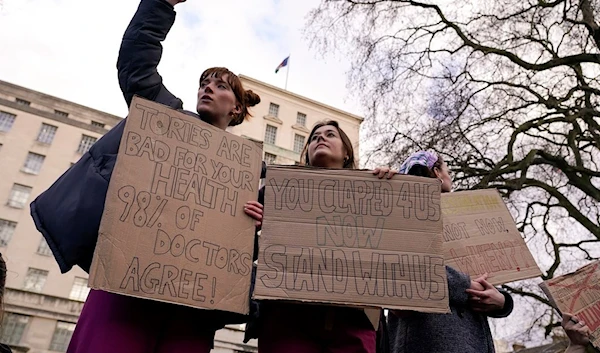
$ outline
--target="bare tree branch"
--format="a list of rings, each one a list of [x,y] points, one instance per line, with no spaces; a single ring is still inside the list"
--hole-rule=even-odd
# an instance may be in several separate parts
[[[595,14],[598,4],[591,0],[499,0],[486,4],[472,0],[429,1],[409,0],[323,0],[320,6],[311,13],[306,33],[317,48],[324,51],[340,50],[353,60],[348,82],[365,108],[366,118],[363,128],[365,139],[363,146],[368,164],[397,166],[415,149],[434,149],[446,160],[455,176],[456,189],[497,188],[504,197],[544,274],[541,279],[548,279],[574,269],[583,263],[600,257],[600,29]],[[511,292],[543,305],[549,304],[534,286],[517,286],[505,285]],[[557,324],[557,316],[545,314],[531,319],[531,323],[548,334]]]

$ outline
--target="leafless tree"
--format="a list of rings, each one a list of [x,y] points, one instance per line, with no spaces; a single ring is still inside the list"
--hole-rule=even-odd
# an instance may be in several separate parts
[[[552,278],[600,256],[600,81],[600,28],[595,15],[599,3],[593,0],[501,0],[489,2],[470,0],[325,0],[310,14],[306,32],[316,47],[324,53],[340,50],[352,59],[349,84],[366,110],[367,119],[363,127],[368,145],[367,163],[398,165],[414,149],[433,149],[442,155],[455,173],[456,186],[463,189],[497,188],[505,198],[521,230],[543,270],[542,280]],[[549,304],[533,283],[525,281],[503,287],[536,303]],[[540,307],[532,321],[549,334],[559,319],[548,308]]]

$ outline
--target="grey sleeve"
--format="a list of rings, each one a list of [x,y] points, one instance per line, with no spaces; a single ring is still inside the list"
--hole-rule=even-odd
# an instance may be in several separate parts
[[[471,280],[469,276],[454,269],[452,267],[446,266],[446,272],[448,285],[449,299],[451,305],[460,306],[467,306],[468,294],[464,291],[469,288],[470,288]]]

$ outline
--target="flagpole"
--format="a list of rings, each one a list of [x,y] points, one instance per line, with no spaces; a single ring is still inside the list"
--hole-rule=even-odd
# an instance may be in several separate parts
[[[285,88],[283,89],[287,90],[288,79],[290,67],[291,63],[290,64],[291,55],[289,55],[288,58],[286,74]]]

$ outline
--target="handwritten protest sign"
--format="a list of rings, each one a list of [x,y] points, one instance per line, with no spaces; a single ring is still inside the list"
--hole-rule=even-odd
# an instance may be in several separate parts
[[[600,262],[596,261],[585,266],[572,273],[557,277],[544,282],[540,286],[544,291],[552,303],[560,312],[574,314],[588,326],[592,332],[591,341],[595,347],[600,348]]]
[[[488,273],[488,281],[495,285],[503,284],[509,282],[539,276],[541,273],[529,250],[516,226],[510,213],[498,192],[494,189],[444,193],[441,199],[444,224],[443,232],[445,264],[474,277]]]
[[[379,180],[369,171],[312,169],[297,167],[268,167],[265,183],[265,208],[254,297],[258,299],[275,299],[413,310],[442,313],[449,312],[446,275],[443,259],[441,234],[442,222],[440,207],[440,182],[434,179],[398,175],[391,180]]]
[[[90,287],[117,293],[202,308],[247,313],[253,254],[254,220],[244,214],[243,207],[247,201],[256,200],[261,166],[261,153],[256,144],[218,129],[195,118],[173,110],[165,106],[136,97],[132,102],[120,145],[117,161],[111,178],[90,275]]]

